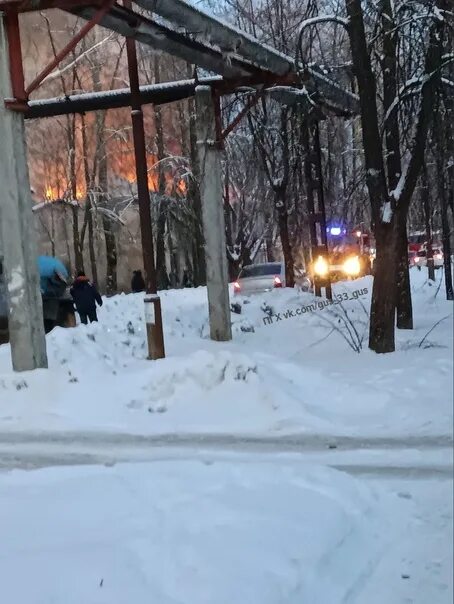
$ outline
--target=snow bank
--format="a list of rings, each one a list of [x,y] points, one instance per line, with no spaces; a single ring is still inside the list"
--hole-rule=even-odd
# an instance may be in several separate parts
[[[172,604],[230,604],[235,601],[253,604],[322,604],[344,602],[361,587],[363,578],[380,558],[386,527],[379,514],[380,501],[370,490],[345,474],[324,468],[251,461],[243,464],[186,462],[181,461],[106,467],[54,468],[31,472],[16,472],[0,475],[0,579],[3,601],[13,604],[82,604],[122,604],[126,602]]]
[[[336,285],[334,291],[343,303],[327,307],[307,293],[284,289],[246,298],[235,297],[242,313],[232,313],[234,341],[216,344],[208,338],[206,288],[162,292],[162,299],[167,359],[154,362],[146,361],[143,294],[123,295],[104,300],[99,323],[70,329],[55,329],[48,337],[50,370],[14,375],[10,369],[9,346],[0,346],[0,431],[47,430],[87,430],[143,434],[178,433],[280,434],[289,433],[353,435],[452,434],[452,303],[444,301],[441,284],[430,285],[423,272],[412,271],[415,320],[415,330],[397,332],[397,352],[391,355],[376,355],[367,349],[369,299],[372,288],[371,277]],[[269,324],[265,319],[271,314],[282,318]],[[296,314],[297,309],[305,307],[305,314]],[[365,292],[355,299],[355,292]]]

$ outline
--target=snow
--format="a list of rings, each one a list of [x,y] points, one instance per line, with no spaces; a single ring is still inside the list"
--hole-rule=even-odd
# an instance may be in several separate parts
[[[335,295],[354,298],[353,292],[369,292],[336,306],[323,308],[264,325],[267,309],[282,314],[315,304],[311,294],[285,289],[250,297],[232,296],[232,301],[241,303],[241,314],[232,314],[234,342],[221,344],[210,341],[205,288],[161,292],[167,358],[154,362],[147,361],[143,294],[120,295],[106,300],[99,312],[100,323],[69,329],[56,329],[47,336],[50,370],[14,374],[11,369],[9,345],[0,346],[0,431],[92,431],[108,433],[161,434],[239,434],[248,435],[317,434],[345,436],[371,436],[417,434],[452,434],[452,321],[452,305],[443,299],[443,286],[428,284],[424,271],[411,270],[414,295],[415,330],[397,332],[398,350],[393,355],[376,355],[367,349],[367,315],[373,279],[367,278],[335,285]],[[352,335],[362,348],[359,355],[347,344]],[[442,317],[448,317],[430,333],[420,346],[427,333]]]
[[[382,501],[372,490],[347,475],[325,468],[251,461],[242,463],[181,461],[102,467],[49,468],[31,473],[16,471],[0,477],[0,578],[3,600],[12,604],[77,603],[84,602],[108,604],[158,602],[162,604],[229,604],[234,601],[262,604],[340,602],[358,584],[389,538],[378,531]]]
[[[367,173],[372,177],[376,178],[380,175],[380,171],[376,169],[372,168],[371,168],[367,170]]]
[[[381,218],[382,222],[386,223],[390,223],[392,219],[393,213],[393,212],[390,201],[386,201],[383,205],[382,207],[381,214]],[[394,191],[393,194],[399,196],[395,198],[398,199],[400,195],[400,192]]]
[[[8,290],[11,303],[15,305],[20,304],[25,294],[24,288],[25,282],[22,273],[21,267],[19,266],[12,269],[11,272],[11,278],[8,283]]]
[[[243,312],[232,315],[234,340],[226,344],[208,340],[206,288],[161,292],[167,359],[146,361],[143,293],[105,298],[98,324],[55,330],[47,336],[50,369],[18,374],[11,372],[9,346],[0,346],[0,580],[3,600],[9,604],[114,604],[133,603],[190,604],[245,602],[249,604],[359,604],[452,603],[453,592],[452,563],[452,425],[452,304],[443,299],[442,271],[437,271],[437,283],[429,284],[424,271],[411,270],[415,330],[397,333],[397,351],[389,355],[376,355],[366,349],[368,304],[372,286],[371,277],[334,285],[334,294],[342,298],[341,304],[319,308],[310,294],[284,289],[250,297],[234,296]],[[284,314],[303,305],[316,309],[264,326],[265,313]],[[362,347],[356,353],[344,339],[355,330]]]

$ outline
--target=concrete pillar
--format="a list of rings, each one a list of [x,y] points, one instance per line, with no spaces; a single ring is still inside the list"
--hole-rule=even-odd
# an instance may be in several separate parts
[[[195,93],[196,105],[197,140],[200,165],[200,188],[205,246],[206,268],[209,311],[210,331],[210,338],[217,341],[228,341],[232,339],[230,316],[230,309],[228,283],[228,273],[226,253],[225,231],[220,151],[216,144],[216,133],[215,110],[210,86],[197,86]]]
[[[5,108],[4,99],[12,96],[5,25],[0,12],[0,236],[7,287],[9,314],[8,318],[13,367],[15,371],[21,371],[47,367],[46,343],[43,324],[42,301],[39,284],[39,273],[37,263],[37,251],[26,153],[23,116]]]

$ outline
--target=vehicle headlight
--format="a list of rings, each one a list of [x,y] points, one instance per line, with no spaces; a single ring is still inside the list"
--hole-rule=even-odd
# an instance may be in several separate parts
[[[347,275],[354,276],[359,274],[361,270],[359,259],[358,257],[351,257],[346,260],[343,266],[343,270]]]
[[[315,274],[322,277],[327,275],[329,270],[329,266],[327,260],[321,256],[319,256],[314,264],[314,270]]]

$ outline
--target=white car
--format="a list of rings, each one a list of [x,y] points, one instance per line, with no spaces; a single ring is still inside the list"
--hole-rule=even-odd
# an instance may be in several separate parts
[[[285,287],[285,266],[283,262],[271,262],[244,266],[242,269],[237,280],[233,284],[234,295],[246,295],[263,292],[270,291],[276,288],[280,288]],[[298,287],[305,291],[309,290],[312,284],[308,276],[302,271],[295,269],[295,282]]]

